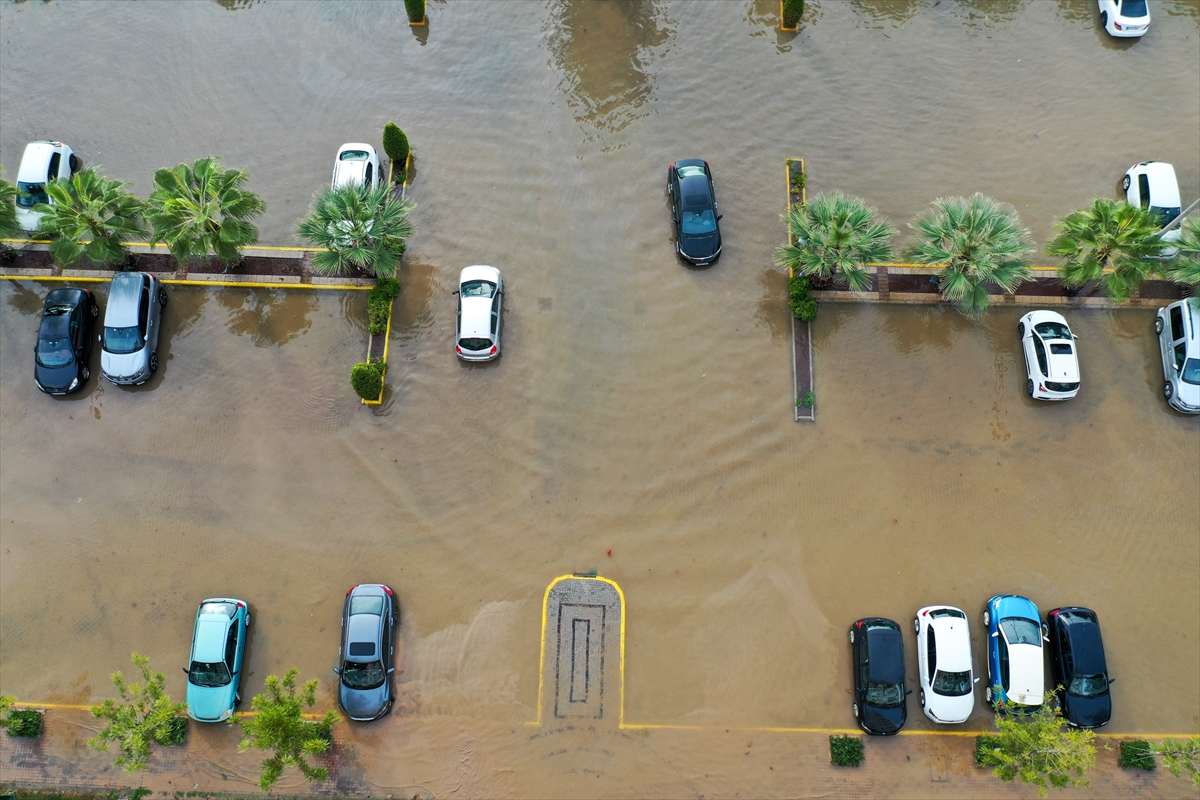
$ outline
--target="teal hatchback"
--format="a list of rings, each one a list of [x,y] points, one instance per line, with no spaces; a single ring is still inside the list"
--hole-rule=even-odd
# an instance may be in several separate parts
[[[188,676],[186,695],[188,715],[199,722],[217,722],[227,720],[232,716],[235,706],[241,703],[240,684],[247,630],[251,621],[247,603],[241,600],[224,598],[205,599],[198,607],[192,643],[190,665],[184,669]]]

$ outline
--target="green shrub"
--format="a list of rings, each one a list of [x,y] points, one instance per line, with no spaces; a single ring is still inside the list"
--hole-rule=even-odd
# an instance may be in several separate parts
[[[810,295],[810,282],[807,277],[796,275],[789,281],[789,304],[796,318],[806,322],[810,322],[815,319],[818,309],[817,300]]]
[[[44,721],[42,713],[33,709],[18,709],[10,711],[7,726],[7,732],[11,736],[30,738],[35,738],[41,734],[44,728]]]
[[[976,765],[980,767],[996,766],[998,762],[994,759],[994,750],[1001,746],[1001,741],[997,737],[984,735],[976,737],[975,758]]]
[[[792,28],[798,25],[804,10],[804,0],[783,0],[783,27]]]
[[[1150,742],[1143,740],[1120,741],[1120,752],[1118,762],[1119,766],[1126,769],[1139,769],[1150,771],[1156,769],[1156,762]]]
[[[400,287],[399,281],[391,278],[380,278],[370,293],[368,302],[369,332],[373,334],[385,333],[392,300],[399,295]]]
[[[374,401],[379,398],[383,387],[383,380],[386,369],[386,364],[376,361],[360,362],[352,368],[351,377],[351,384],[355,391],[362,399]]]
[[[166,726],[166,731],[162,739],[161,744],[168,746],[178,746],[186,743],[188,728],[188,718],[184,716],[176,716],[169,720]]]
[[[807,391],[802,398],[797,398],[796,402],[796,406],[799,407],[812,408],[815,402],[815,395],[813,391]]]
[[[413,23],[419,23],[425,20],[425,10],[426,4],[425,0],[404,0],[405,6],[409,21]]]
[[[831,735],[830,740],[830,751],[831,763],[840,766],[858,767],[864,757],[864,748],[861,738],[847,735]]]
[[[388,122],[385,126],[383,133],[383,147],[388,156],[397,166],[400,171],[404,170],[410,147],[406,134],[393,122]]]

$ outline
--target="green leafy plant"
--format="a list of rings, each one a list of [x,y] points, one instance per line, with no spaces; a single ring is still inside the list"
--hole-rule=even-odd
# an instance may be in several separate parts
[[[1102,281],[1107,296],[1116,301],[1125,300],[1152,273],[1160,268],[1163,251],[1166,246],[1157,235],[1160,228],[1157,218],[1148,211],[1121,201],[1097,198],[1089,208],[1078,210],[1056,221],[1058,235],[1046,248],[1047,254],[1065,259],[1061,269],[1063,284],[1069,287],[1080,287],[1091,281]]]
[[[121,671],[113,672],[111,679],[120,696],[120,701],[106,699],[101,705],[92,707],[91,712],[94,717],[108,721],[108,726],[98,736],[88,740],[88,747],[98,751],[107,751],[111,742],[116,744],[119,751],[114,763],[131,773],[147,769],[152,744],[167,746],[179,743],[179,719],[186,713],[187,703],[172,703],[164,688],[164,674],[150,672],[148,657],[133,653],[132,660],[141,676],[141,683],[127,683]],[[182,722],[186,729],[186,718]]]
[[[91,168],[79,171],[68,179],[51,181],[45,185],[45,192],[54,203],[38,203],[32,210],[42,215],[33,237],[50,240],[49,252],[54,261],[62,267],[70,267],[83,256],[96,265],[109,266],[124,262],[128,257],[127,240],[141,232],[141,220],[144,208],[143,202],[123,188],[128,184],[97,175]]]
[[[982,767],[989,766],[989,758],[992,752],[1001,746],[1001,740],[994,736],[982,735],[976,737],[975,756],[975,762],[977,766]]]
[[[44,727],[44,719],[42,713],[33,709],[13,709],[16,700],[15,696],[0,695],[0,727],[4,728],[10,736],[30,738],[35,738],[40,735]]]
[[[1174,245],[1179,251],[1163,270],[1164,275],[1174,282],[1192,287],[1194,296],[1196,292],[1196,287],[1200,286],[1200,215],[1188,219],[1183,223],[1180,238]]]
[[[1089,729],[1065,729],[1061,712],[1053,698],[1048,700],[1038,711],[1029,715],[1015,713],[1003,703],[998,705],[995,719],[996,733],[984,747],[977,738],[976,759],[981,766],[993,767],[993,774],[1005,781],[1019,780],[1036,786],[1040,797],[1047,796],[1047,787],[1088,786],[1082,775],[1095,763],[1095,733]],[[1003,692],[998,686],[993,689],[995,696]]]
[[[260,216],[266,209],[265,202],[255,193],[243,188],[249,177],[246,171],[222,168],[215,156],[198,159],[193,165],[180,164],[173,168],[156,170],[153,179],[155,188],[148,199],[146,216],[152,227],[151,245],[164,242],[176,260],[182,264],[214,255],[227,266],[241,263],[241,249],[258,242],[258,228],[249,221]]]
[[[411,23],[419,23],[425,20],[426,6],[426,0],[403,0],[408,18]]]
[[[798,192],[806,187],[806,172],[796,169],[795,166],[798,162],[789,160],[791,179],[791,186],[794,191]]]
[[[864,747],[860,737],[844,735],[831,735],[829,738],[831,763],[840,766],[858,767],[863,760],[864,756]]]
[[[241,725],[243,737],[238,746],[239,753],[255,748],[274,753],[262,762],[259,785],[263,792],[268,791],[278,781],[286,767],[295,767],[309,780],[322,781],[328,779],[328,768],[311,766],[308,759],[329,749],[332,739],[332,728],[338,718],[337,712],[330,711],[319,721],[303,720],[304,709],[314,707],[318,680],[312,678],[297,690],[296,681],[297,669],[291,668],[281,680],[276,674],[266,678],[267,691],[254,697],[251,704],[255,715],[230,721]]]
[[[795,317],[801,321],[810,322],[816,317],[818,309],[817,300],[811,296],[809,279],[800,275],[794,275],[789,281],[789,305]]]
[[[1149,771],[1156,769],[1156,762],[1151,744],[1144,740],[1120,741],[1118,764],[1121,768],[1130,769],[1139,769]]]
[[[393,278],[379,278],[369,294],[368,303],[369,332],[373,335],[385,332],[390,311],[392,300],[399,295],[400,287],[399,281]]]
[[[813,391],[808,391],[801,398],[797,398],[796,402],[796,406],[799,407],[812,408],[815,402],[815,395]]]
[[[355,364],[351,372],[351,385],[360,398],[373,401],[379,398],[383,388],[383,380],[386,373],[386,364],[375,359]]]
[[[782,23],[784,27],[793,28],[797,26],[802,16],[804,8],[804,0],[783,0],[783,18]]]
[[[865,268],[871,263],[890,260],[892,253],[890,241],[897,231],[878,218],[878,212],[859,198],[849,197],[838,193],[816,195],[807,205],[793,207],[786,217],[793,244],[781,245],[775,252],[776,266],[790,269],[797,274],[824,280],[843,279],[853,291],[861,292],[870,289],[871,277]]]
[[[384,150],[393,163],[397,165],[402,175],[405,168],[410,148],[406,134],[393,122],[388,122],[384,128],[382,137]]]
[[[1015,209],[986,196],[976,194],[969,198],[955,197],[936,199],[930,209],[909,224],[917,232],[909,249],[909,258],[914,262],[940,268],[938,286],[943,297],[955,303],[962,312],[970,316],[982,315],[991,303],[985,286],[992,282],[1010,294],[1029,276],[1028,259],[1034,249],[1030,232],[1021,226]]]
[[[375,277],[394,277],[399,267],[399,260],[406,247],[405,240],[414,233],[408,215],[414,204],[395,199],[386,185],[369,188],[362,185],[352,184],[318,193],[309,212],[300,222],[297,228],[298,235],[311,244],[324,250],[315,254],[311,262],[314,270],[324,275],[334,275],[357,268]]]
[[[17,219],[15,202],[18,192],[15,185],[0,178],[0,239],[23,238],[24,232]],[[7,244],[1,244],[0,249],[10,249]]]
[[[1185,739],[1169,739],[1152,746],[1153,752],[1162,757],[1163,765],[1176,777],[1181,777],[1185,772],[1189,775],[1192,783],[1200,787],[1200,736],[1192,736]]]

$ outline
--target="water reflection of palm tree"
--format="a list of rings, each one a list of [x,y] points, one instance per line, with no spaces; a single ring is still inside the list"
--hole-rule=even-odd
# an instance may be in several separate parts
[[[577,119],[589,122],[601,130],[618,131],[647,112],[642,109],[652,98],[651,78],[647,71],[649,49],[662,45],[671,36],[671,30],[661,23],[658,3],[654,0],[559,0],[551,8],[552,30],[549,42],[552,58],[563,74],[562,87]]]
[[[226,327],[232,333],[248,336],[256,347],[271,347],[283,345],[308,330],[312,323],[310,317],[317,307],[317,294],[311,291],[256,288],[247,289],[227,288],[216,292],[216,298],[219,304],[229,310],[230,314]]]

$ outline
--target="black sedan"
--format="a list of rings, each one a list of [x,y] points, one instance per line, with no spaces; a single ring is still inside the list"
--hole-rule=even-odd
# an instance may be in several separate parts
[[[1051,610],[1046,616],[1053,678],[1056,686],[1061,686],[1060,700],[1063,714],[1069,724],[1080,727],[1093,728],[1107,724],[1111,717],[1111,697],[1109,686],[1114,680],[1108,677],[1103,643],[1096,613],[1086,608],[1068,607]]]
[[[98,315],[99,309],[91,292],[77,288],[59,288],[49,292],[45,300],[42,321],[35,350],[35,382],[41,391],[54,395],[64,395],[78,390],[90,377],[89,361],[94,320]]]
[[[361,721],[374,720],[386,714],[392,706],[391,676],[394,672],[394,633],[400,619],[393,591],[384,584],[359,584],[347,591],[342,618],[342,642],[339,654],[339,667],[334,669],[340,676],[338,696],[339,705],[350,720]]]
[[[716,261],[721,252],[722,241],[718,222],[723,216],[719,214],[715,198],[715,190],[708,162],[697,159],[684,159],[671,164],[668,171],[667,192],[671,199],[672,214],[676,235],[677,250],[681,258],[696,266],[708,265]]]
[[[888,735],[898,733],[906,721],[906,702],[905,669],[901,629],[895,621],[883,618],[865,618],[854,623],[849,632],[854,673],[854,714],[862,728],[869,734]]]

